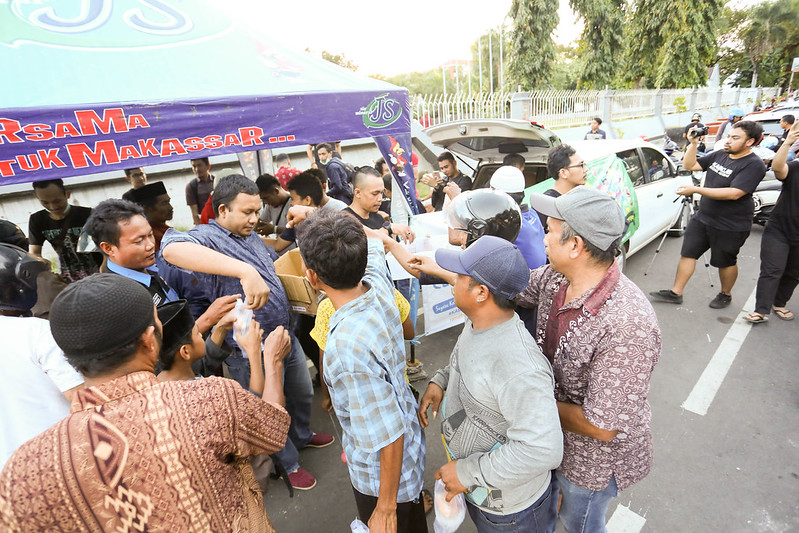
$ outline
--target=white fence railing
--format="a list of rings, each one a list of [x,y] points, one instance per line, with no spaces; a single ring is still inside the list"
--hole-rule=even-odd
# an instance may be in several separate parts
[[[695,111],[710,110],[726,111],[735,106],[750,110],[758,98],[771,98],[779,93],[779,88],[725,88],[597,91],[580,90],[562,91],[535,91],[528,93],[477,93],[470,95],[462,93],[443,95],[413,95],[411,101],[413,117],[426,127],[444,122],[483,118],[520,118],[537,121],[551,128],[582,126],[588,123],[594,117],[601,117],[605,120],[624,120]]]

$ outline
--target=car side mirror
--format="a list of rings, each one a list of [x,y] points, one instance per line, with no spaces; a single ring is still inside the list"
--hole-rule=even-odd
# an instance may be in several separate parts
[[[678,176],[692,176],[693,172],[691,170],[681,167],[679,167],[677,173]]]

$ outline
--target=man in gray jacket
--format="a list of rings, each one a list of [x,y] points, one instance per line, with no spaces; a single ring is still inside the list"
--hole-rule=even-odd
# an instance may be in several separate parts
[[[563,439],[555,400],[552,368],[514,311],[513,299],[526,287],[530,271],[524,258],[516,246],[499,237],[483,236],[464,251],[438,249],[435,258],[439,266],[458,275],[453,290],[456,304],[468,318],[447,366],[434,375],[420,403],[419,417],[423,428],[428,424],[427,410],[431,405],[434,419],[439,410],[443,410],[442,431],[449,461],[436,472],[436,478],[444,481],[448,500],[460,493],[466,493],[467,509],[479,532],[505,531],[510,524],[516,524],[516,531],[551,533],[556,525],[557,490],[551,471],[561,463],[563,448]]]

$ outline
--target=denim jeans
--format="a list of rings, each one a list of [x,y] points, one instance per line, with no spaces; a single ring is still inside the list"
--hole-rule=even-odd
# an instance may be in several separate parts
[[[618,495],[615,477],[612,476],[607,487],[601,491],[595,491],[577,486],[569,481],[560,472],[556,472],[556,478],[560,492],[563,496],[559,517],[567,533],[606,533],[606,514],[610,501]]]
[[[291,351],[283,361],[284,369],[284,392],[286,404],[286,410],[291,417],[291,422],[287,441],[285,447],[275,454],[289,473],[298,468],[298,450],[303,448],[309,441],[313,434],[310,428],[311,406],[313,395],[313,389],[304,353],[297,339],[291,334]],[[249,361],[240,350],[235,350],[226,361],[230,376],[246,389],[249,389],[250,369]]]
[[[547,488],[539,499],[526,509],[513,514],[503,515],[497,515],[485,512],[467,501],[467,508],[471,518],[475,524],[479,533],[505,532],[522,533],[551,533],[555,531],[557,515],[557,486],[553,475]]]

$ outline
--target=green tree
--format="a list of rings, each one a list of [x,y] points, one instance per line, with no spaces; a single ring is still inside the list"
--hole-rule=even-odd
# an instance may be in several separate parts
[[[334,54],[326,51],[322,51],[321,55],[323,59],[353,71],[356,71],[359,66],[352,61],[346,58],[343,53],[339,54]]]
[[[570,5],[584,20],[585,25],[580,40],[579,53],[583,61],[579,84],[580,88],[600,89],[613,84],[622,67],[622,63],[619,59],[620,52],[623,48],[623,38],[626,0],[570,0]]]
[[[549,84],[545,87],[548,89],[563,90],[572,90],[577,89],[581,70],[583,65],[582,60],[577,52],[577,48],[573,46],[556,45],[555,51],[556,53]]]
[[[509,14],[514,23],[510,35],[510,58],[508,72],[509,83],[513,86],[519,85],[524,89],[546,88],[551,82],[552,65],[555,55],[555,46],[551,35],[558,23],[558,0],[513,0]]]
[[[621,72],[620,81],[637,86],[652,87],[657,76],[657,68],[660,62],[659,58],[662,51],[662,44],[665,40],[663,29],[669,16],[671,0],[638,0],[631,4],[624,35],[624,61],[625,69]]]
[[[441,69],[440,68],[422,72],[415,72],[402,74],[386,78],[387,82],[407,88],[410,94],[439,94],[443,92],[442,74]]]
[[[502,38],[509,35],[497,29],[492,29],[481,36],[471,45],[472,59],[472,83],[475,91],[480,91],[480,82],[482,74],[482,92],[502,91],[500,72],[508,67],[503,58],[502,66],[505,68],[501,69],[500,52],[506,59],[508,52],[508,43],[502,44]]]

